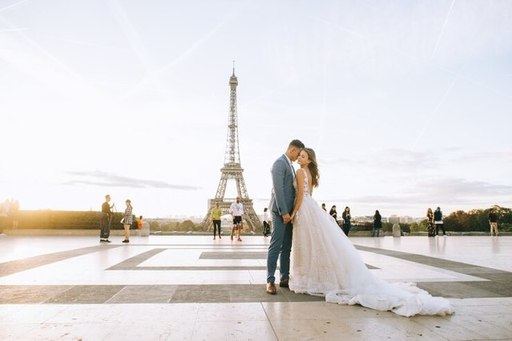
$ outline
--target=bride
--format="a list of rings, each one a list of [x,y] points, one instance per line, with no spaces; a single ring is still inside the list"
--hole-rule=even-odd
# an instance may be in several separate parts
[[[352,305],[357,304],[370,308],[383,311],[390,310],[397,314],[409,317],[417,314],[426,315],[439,315],[452,314],[454,311],[449,301],[445,298],[435,297],[411,284],[399,283],[391,284],[376,276],[367,269],[358,252],[333,219],[323,211],[311,196],[314,187],[318,187],[319,173],[314,150],[305,147],[300,153],[297,161],[301,168],[297,170],[296,200],[292,214],[293,224],[293,243],[291,259],[292,267],[289,284],[290,290],[299,293],[324,296],[327,302]]]

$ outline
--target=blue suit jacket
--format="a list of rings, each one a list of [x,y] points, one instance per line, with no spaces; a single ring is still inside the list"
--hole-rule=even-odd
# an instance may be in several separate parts
[[[294,175],[288,160],[284,154],[274,162],[271,170],[273,186],[270,205],[271,210],[281,216],[287,213],[291,215],[295,199],[295,189],[293,185]]]

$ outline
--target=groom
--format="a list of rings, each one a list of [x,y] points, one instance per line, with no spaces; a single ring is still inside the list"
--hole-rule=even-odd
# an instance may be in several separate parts
[[[295,178],[295,173],[292,164],[298,157],[300,152],[305,146],[300,140],[292,140],[289,145],[286,153],[276,160],[273,165],[271,170],[273,187],[270,204],[270,208],[272,212],[272,220],[274,228],[268,250],[267,263],[267,279],[266,292],[273,295],[276,294],[275,278],[275,273],[277,265],[277,259],[280,258],[280,287],[288,287],[290,260],[290,255],[292,244],[292,225],[290,217],[293,207],[295,199],[295,190],[294,186]]]

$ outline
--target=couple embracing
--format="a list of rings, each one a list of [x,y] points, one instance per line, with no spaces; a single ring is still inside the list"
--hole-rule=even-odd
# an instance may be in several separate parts
[[[273,186],[270,205],[274,229],[268,250],[267,263],[267,279],[266,292],[273,295],[277,293],[275,274],[278,260],[280,276],[279,286],[297,293],[324,296],[327,302],[343,304],[358,304],[373,309],[385,311],[389,310],[403,316],[424,315],[442,315],[454,313],[449,301],[440,297],[434,297],[410,283],[388,283],[369,271],[356,249],[329,214],[322,210],[312,197],[313,189],[318,186],[319,172],[314,149],[306,148],[300,140],[292,140],[285,153],[274,162],[271,170]],[[301,166],[296,172],[293,167],[294,160]]]

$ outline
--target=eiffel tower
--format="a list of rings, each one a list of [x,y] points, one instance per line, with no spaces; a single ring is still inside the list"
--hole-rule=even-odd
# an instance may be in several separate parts
[[[256,231],[261,228],[262,224],[253,207],[253,202],[249,197],[243,176],[243,169],[240,162],[237,111],[237,99],[236,90],[238,83],[233,64],[233,73],[229,80],[230,90],[230,110],[228,124],[228,134],[225,155],[224,166],[221,170],[221,179],[214,199],[210,199],[208,203],[208,212],[203,221],[203,226],[210,230],[213,225],[210,218],[212,207],[213,209],[218,202],[223,214],[227,214],[232,202],[235,202],[236,198],[225,198],[226,187],[228,180],[235,180],[236,184],[237,194],[239,196],[244,207],[244,214],[243,219],[244,227],[250,227],[251,231]]]

